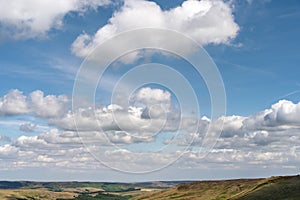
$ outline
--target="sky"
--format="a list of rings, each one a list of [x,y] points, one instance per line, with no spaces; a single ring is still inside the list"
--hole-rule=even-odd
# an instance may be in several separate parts
[[[298,174],[300,161],[300,56],[300,26],[300,2],[296,0],[285,1],[265,0],[176,0],[172,1],[158,0],[153,1],[139,0],[62,0],[58,1],[48,0],[0,0],[0,175],[3,180],[84,181],[120,181],[124,182],[162,180],[192,180],[264,177],[279,175]]]

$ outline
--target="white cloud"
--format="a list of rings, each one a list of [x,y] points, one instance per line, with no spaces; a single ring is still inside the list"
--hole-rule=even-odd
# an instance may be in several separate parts
[[[114,104],[102,107],[94,108],[91,107],[87,108],[82,108],[66,113],[63,117],[49,119],[49,123],[58,127],[64,130],[77,131],[113,131],[120,134],[125,134],[123,140],[126,137],[133,141],[137,141],[140,139],[135,139],[132,137],[128,137],[128,133],[134,135],[142,140],[143,137],[152,137],[153,134],[161,131],[174,131],[178,125],[174,124],[179,118],[178,113],[173,109],[171,109],[171,94],[167,91],[159,89],[154,89],[147,87],[145,87],[140,89],[134,94],[131,102],[133,105],[128,107],[124,107]],[[114,137],[117,142],[119,136],[118,134],[114,136]]]
[[[79,109],[76,111],[70,112],[65,115],[61,118],[51,119],[49,121],[50,124],[55,125],[65,130],[70,130],[75,131],[73,130],[84,131],[90,131],[102,129],[105,130],[119,130],[118,126],[113,122],[113,117],[111,113],[112,112],[106,112],[101,109],[97,109],[87,108],[85,109]]]
[[[10,91],[0,99],[0,115],[14,115],[27,113],[29,111],[28,106],[26,102],[26,98],[21,91],[15,89]]]
[[[49,123],[58,127],[64,130],[77,131],[106,131],[124,131],[130,134],[141,137],[145,137],[150,136],[154,133],[162,131],[172,131],[176,130],[176,126],[172,128],[172,120],[177,120],[176,118],[172,119],[160,118],[143,118],[142,115],[137,115],[134,111],[133,113],[131,107],[125,110],[118,110],[114,112],[106,112],[107,108],[91,109],[79,109],[71,113],[66,114],[65,116],[61,118],[49,119]],[[139,110],[138,108],[134,108],[134,110]]]
[[[215,128],[213,129],[220,130],[220,126],[222,123],[223,122],[222,132],[221,137],[232,137],[236,135],[240,135],[243,134],[243,129],[242,131],[243,123],[245,117],[239,116],[234,116],[234,115],[232,116],[220,117],[220,118],[212,123],[214,127]]]
[[[149,87],[144,87],[140,89],[139,89],[132,99],[132,102],[133,100],[135,104],[141,104],[145,107],[144,108],[141,114],[141,117],[145,119],[153,119],[157,118],[166,117],[167,112],[170,112],[171,102],[171,94],[167,91],[166,91],[159,89],[153,89]]]
[[[299,127],[300,121],[300,102],[296,104],[290,101],[286,100],[280,100],[280,101],[272,105],[272,107],[249,117],[243,122],[245,127],[247,127],[247,129],[257,129],[261,128],[270,129],[276,128],[275,129],[281,128],[285,129],[287,128],[291,128],[294,126]]]
[[[191,37],[202,45],[213,43],[214,44],[229,44],[231,40],[235,38],[240,27],[235,23],[232,9],[229,4],[219,0],[210,1],[206,0],[199,1],[197,0],[189,0],[185,1],[179,6],[169,10],[162,10],[159,5],[152,1],[138,0],[125,0],[124,5],[121,9],[115,12],[106,25],[102,27],[92,36],[85,33],[79,36],[74,42],[72,46],[72,50],[74,54],[81,57],[85,57],[99,44],[107,39],[112,37],[121,32],[139,28],[157,28],[175,30]],[[139,54],[130,54],[130,60],[133,61],[139,57]],[[146,34],[142,39],[145,40],[155,40],[156,39]],[[124,42],[124,44],[117,43],[115,47],[110,48],[117,48],[118,45],[131,45],[128,43]],[[176,48],[182,49],[183,47],[180,43]],[[173,43],[168,45],[172,46],[177,45]],[[139,42],[139,40],[135,40],[134,42]],[[129,62],[127,59],[125,63]]]
[[[254,139],[254,143],[258,145],[266,145],[272,142],[272,138],[269,137],[269,132],[264,130],[260,131],[256,131],[250,134],[250,138],[253,138]]]
[[[69,101],[67,97],[68,96],[62,95],[57,96],[53,95],[49,95],[45,96],[43,92],[39,90],[33,92],[29,95],[30,101],[29,105],[32,111],[33,112],[38,116],[46,118],[61,117],[67,110],[68,109],[67,104]]]
[[[300,113],[299,107],[300,102],[296,103],[286,100],[282,100],[274,104],[270,108],[250,116],[225,116],[211,120],[205,117],[199,119],[183,117],[180,132],[175,138],[173,133],[177,133],[180,114],[170,109],[168,113],[179,117],[169,118],[162,115],[157,115],[153,118],[143,118],[143,111],[152,104],[162,104],[172,108],[171,94],[167,91],[145,87],[133,94],[133,105],[127,108],[116,104],[95,108],[81,108],[73,112],[69,111],[59,112],[65,108],[66,99],[64,95],[60,96],[50,95],[46,96],[40,91],[35,91],[27,97],[17,90],[13,90],[1,98],[1,111],[4,118],[8,115],[30,113],[40,118],[45,118],[56,128],[33,136],[22,136],[13,141],[9,141],[8,137],[0,136],[1,142],[11,142],[11,144],[0,145],[0,158],[4,162],[18,163],[19,167],[29,166],[50,165],[59,167],[66,166],[88,167],[92,163],[98,163],[89,154],[82,142],[88,147],[99,154],[109,164],[113,166],[123,166],[124,161],[130,160],[131,164],[123,168],[140,170],[150,168],[152,163],[157,167],[161,166],[176,158],[186,146],[193,142],[189,152],[175,165],[192,166],[197,166],[204,161],[208,164],[217,164],[225,167],[230,166],[240,167],[247,164],[272,166],[272,164],[280,165],[296,166],[300,161],[299,153],[300,149],[300,123],[299,119]],[[218,132],[224,124],[222,134],[211,153],[203,159],[197,154],[207,130]],[[37,125],[23,121],[16,124],[23,130],[30,131]],[[170,152],[166,151],[156,152],[154,148],[164,144],[168,144],[175,148]],[[197,133],[193,129],[199,122],[199,127]],[[114,144],[118,147],[119,151],[113,150]],[[12,103],[23,106],[12,107]],[[161,134],[154,134],[161,129]],[[74,119],[77,123],[78,133],[75,124]],[[129,149],[136,144],[136,148]]]
[[[96,9],[99,6],[107,5],[110,1],[108,0],[71,0],[73,1],[65,0],[42,0],[44,1],[36,0],[12,0],[8,1],[4,0],[0,0],[0,24],[5,31],[7,31],[6,35],[10,35],[17,39],[20,38],[26,38],[45,37],[47,33],[53,28],[60,28],[63,23],[63,19],[66,14],[72,11],[79,12],[84,12],[90,8]]]
[[[18,153],[18,148],[14,146],[7,144],[6,145],[0,146],[0,159],[5,159],[5,158],[9,159],[17,157]]]
[[[40,155],[37,157],[37,161],[44,162],[53,162],[56,160],[52,158],[51,158],[46,155]]]
[[[278,124],[276,125],[285,124],[298,124],[299,126],[300,120],[300,101],[298,104],[294,104],[293,102],[285,100],[282,100],[277,103],[273,105],[272,106],[270,113],[266,114],[264,118],[267,124],[273,125]]]
[[[140,89],[139,89],[133,98],[134,101],[140,103],[147,105],[145,106],[156,104],[165,104],[169,105],[171,100],[171,94],[167,91],[166,91],[159,89],[153,89],[149,87],[144,87]]]
[[[32,113],[40,117],[45,118],[51,118],[60,117],[66,113],[68,109],[69,100],[66,95],[60,95],[56,96],[54,95],[50,95],[44,96],[44,92],[37,90],[29,94],[29,97],[27,97],[20,91],[15,89],[10,91],[0,99],[0,115],[15,115],[28,114]]]
[[[88,167],[87,161],[94,166],[100,166],[87,151],[87,149],[83,147],[83,145],[80,139],[76,133],[72,132],[60,132],[56,129],[53,129],[47,132],[43,133],[36,136],[22,136],[12,143],[12,144],[0,146],[0,157],[1,161],[5,160],[5,162],[1,162],[1,164],[5,163],[2,167],[11,167],[14,169],[19,168],[30,167],[49,166],[56,167],[54,166],[66,168],[67,167]],[[91,141],[97,139],[99,140],[99,138],[91,137]],[[93,144],[99,145],[100,143],[93,142]]]
[[[206,133],[208,125],[212,127],[211,129],[213,132],[221,129],[220,124],[224,123],[223,131],[214,148],[210,154],[204,159],[204,162],[213,163],[217,163],[223,165],[231,164],[237,167],[250,164],[256,164],[265,165],[271,167],[275,164],[281,166],[287,165],[296,167],[295,163],[299,163],[300,135],[300,123],[298,119],[299,111],[299,103],[295,103],[286,100],[282,100],[272,105],[271,108],[247,117],[237,116],[225,116],[215,120],[205,122],[204,120],[199,120],[200,126],[198,134],[187,134],[184,136],[188,139],[183,138],[178,141],[178,145],[188,145],[191,137],[196,137],[191,148],[195,148],[197,152],[199,146],[201,146],[204,134]],[[194,163],[196,168],[203,161],[196,152],[195,152],[192,151],[182,160],[188,164]]]

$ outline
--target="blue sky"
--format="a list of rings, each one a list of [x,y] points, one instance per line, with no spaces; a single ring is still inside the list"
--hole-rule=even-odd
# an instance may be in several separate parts
[[[222,74],[227,90],[227,96],[229,100],[228,112],[232,114],[250,114],[265,108],[282,96],[299,89],[299,81],[297,76],[298,50],[299,42],[298,38],[299,32],[297,24],[299,15],[299,3],[295,1],[286,5],[282,2],[272,2],[268,3],[254,2],[250,4],[237,1],[234,12],[236,22],[242,28],[233,42],[234,46],[242,43],[241,47],[222,45],[209,45],[204,47],[216,63]],[[82,60],[73,55],[70,51],[70,46],[77,36],[83,32],[91,34],[106,23],[116,6],[112,5],[99,8],[80,15],[76,12],[67,14],[63,20],[64,26],[58,30],[51,30],[46,38],[35,38],[15,40],[3,36],[1,44],[1,79],[5,84],[0,88],[3,95],[12,88],[16,88],[28,93],[37,89],[41,89],[48,94],[58,94],[65,93],[70,94],[72,90],[74,75]],[[172,1],[172,5],[158,1],[159,5],[166,9],[180,5],[180,1]],[[240,104],[235,104],[241,101],[252,107],[246,107]],[[59,87],[63,81],[63,87]]]
[[[126,181],[164,179],[213,179],[267,176],[281,174],[297,173],[299,162],[300,99],[299,36],[300,3],[296,0],[286,1],[244,1],[240,0],[226,1],[199,1],[195,0],[179,1],[164,1],[128,0],[113,2],[109,0],[92,1],[76,1],[55,5],[51,2],[28,4],[15,0],[15,5],[0,0],[0,6],[3,10],[0,16],[0,77],[1,81],[0,96],[0,174],[4,179],[61,180],[100,180],[105,173],[104,181]],[[93,53],[99,57],[97,45],[120,33],[134,29],[149,27],[159,28],[177,31],[184,34],[203,46],[216,65],[221,75],[226,93],[226,115],[217,119],[210,119],[211,111],[210,95],[205,83],[188,62],[179,57],[156,51],[136,51],[115,61],[105,73],[96,93],[96,108],[84,107],[80,110],[72,110],[72,99],[75,77],[81,67],[88,67],[90,60],[88,52],[94,49]],[[176,70],[189,81],[197,96],[200,114],[179,117],[180,104],[192,104],[187,94],[182,102],[178,101],[170,88],[154,84],[138,85],[135,91],[131,91],[131,106],[126,104],[127,98],[120,93],[113,105],[109,105],[113,88],[119,79],[139,64],[152,63],[165,64]],[[221,135],[209,156],[202,158],[197,153],[207,130],[210,123],[211,131],[217,135]],[[137,175],[131,173],[156,170],[161,169],[155,172]],[[183,128],[175,131],[179,118]],[[153,39],[150,34],[140,38],[144,40]],[[165,145],[167,150],[160,152],[155,150]],[[50,169],[55,169],[46,177],[43,172]],[[146,80],[149,74],[141,74],[140,78]],[[175,163],[165,169],[166,163]],[[91,171],[87,171],[89,165],[94,165]],[[79,143],[78,134],[85,144]],[[149,151],[144,155],[145,145]],[[6,14],[4,10],[15,10]],[[185,148],[189,151],[177,153]],[[180,153],[183,157],[176,161]],[[129,159],[133,163],[126,165]],[[39,171],[39,177],[33,173]],[[123,163],[116,162],[121,158]]]

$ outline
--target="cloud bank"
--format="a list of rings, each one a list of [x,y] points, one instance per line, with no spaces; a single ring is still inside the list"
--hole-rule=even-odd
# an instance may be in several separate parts
[[[178,131],[175,125],[179,122],[179,118],[165,119],[163,115],[154,115],[153,119],[142,117],[143,113],[153,98],[155,102],[171,107],[170,94],[166,91],[158,89],[153,89],[145,87],[136,92],[135,98],[139,103],[143,102],[143,106],[125,108],[118,105],[111,105],[94,108],[82,108],[75,112],[66,109],[64,113],[50,112],[44,110],[47,105],[59,108],[62,97],[52,95],[44,96],[42,91],[34,91],[27,97],[17,90],[12,90],[1,98],[1,106],[2,118],[30,113],[40,118],[48,120],[48,123],[55,127],[45,132],[32,136],[23,135],[11,141],[8,136],[1,136],[1,140],[9,143],[0,146],[0,157],[2,165],[18,168],[42,166],[50,166],[59,168],[68,166],[79,170],[92,166],[96,168],[102,168],[101,164],[89,153],[88,149],[101,153],[101,157],[107,164],[123,167],[127,169],[139,170],[168,163],[171,159],[175,159],[183,152],[183,148],[191,144],[188,151],[184,155],[175,165],[181,168],[203,168],[207,167],[240,168],[244,166],[251,166],[272,167],[276,166],[292,168],[297,168],[299,163],[300,139],[300,102],[296,103],[286,100],[281,100],[274,104],[270,108],[249,116],[223,116],[217,119],[199,118],[182,118],[182,134],[176,138],[171,133]],[[210,125],[212,131],[220,131],[220,122],[224,123],[221,136],[211,153],[204,158],[199,157],[198,151],[204,136]],[[166,145],[172,143],[177,147],[176,151],[168,152],[151,151],[158,146]],[[37,124],[25,123],[19,128],[26,133],[31,132]],[[199,123],[198,131],[193,132],[188,129],[197,122]],[[128,147],[136,144],[142,144],[142,149]],[[113,115],[118,115],[117,119],[123,119],[116,124]],[[38,97],[40,104],[32,100],[32,96]],[[15,108],[9,107],[11,103],[21,104]],[[158,134],[150,134],[158,130],[158,128],[162,131]],[[112,144],[117,145],[119,149],[110,148]],[[74,123],[74,118],[77,123],[78,132]],[[176,114],[171,108],[168,112]],[[142,151],[148,147],[150,151]],[[81,144],[84,138],[85,145]],[[163,121],[165,126],[160,126]],[[124,126],[126,130],[119,128]]]

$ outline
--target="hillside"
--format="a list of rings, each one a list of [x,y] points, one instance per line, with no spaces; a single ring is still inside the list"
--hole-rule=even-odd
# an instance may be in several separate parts
[[[299,175],[297,176],[291,176],[273,177],[266,179],[263,181],[258,183],[255,187],[248,191],[243,192],[236,196],[231,199],[234,200],[250,200],[271,199],[278,199],[299,200],[300,198],[300,177]]]
[[[188,200],[192,199],[201,200],[263,200],[267,199],[282,200],[300,200],[300,175],[296,176],[288,176],[272,177],[264,179],[248,179],[222,180],[191,182],[172,181],[163,182],[120,183],[90,182],[38,182],[18,181],[12,182],[4,181],[0,181],[0,199],[13,200],[40,200],[44,199],[61,200],[97,200],[101,199],[116,200],[125,200],[129,199],[138,200],[143,200],[152,199],[150,200],[171,199]]]
[[[189,183],[180,184],[172,188],[161,191],[155,192],[151,192],[134,197],[133,199],[139,200],[146,199],[182,199],[215,200],[221,200],[225,199],[234,200],[259,200],[272,199],[281,200],[279,199],[300,200],[300,176],[286,176],[284,177],[274,177],[263,179],[239,179],[235,180],[213,181],[204,181]]]

